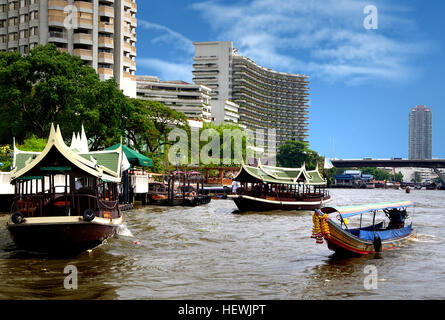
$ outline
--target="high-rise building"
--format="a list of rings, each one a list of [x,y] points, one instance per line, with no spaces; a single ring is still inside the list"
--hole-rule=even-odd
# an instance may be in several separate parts
[[[422,105],[419,105],[411,109],[409,116],[409,159],[415,160],[432,159],[432,114],[431,109]]]
[[[81,1],[69,0],[0,0],[0,51],[7,51],[16,50],[23,54],[27,54],[31,49],[40,44],[54,43],[60,50],[80,57],[86,65],[93,67],[98,73],[102,81],[113,77],[127,96],[136,97],[136,81],[135,77],[136,65],[136,30],[137,24],[136,15],[137,9],[136,0],[85,0]]]
[[[225,113],[220,102],[228,100],[239,105],[239,123],[249,129],[255,131],[259,129],[264,130],[265,140],[274,138],[267,136],[268,129],[276,130],[276,143],[277,147],[289,140],[307,141],[308,99],[308,76],[303,75],[279,72],[259,65],[250,59],[238,54],[231,41],[224,42],[194,42],[195,54],[193,68],[194,82],[208,86],[212,89],[212,113],[217,123],[223,121]]]
[[[202,127],[203,123],[212,121],[210,98],[211,89],[203,85],[193,84],[182,81],[162,81],[158,78],[154,76],[136,76],[137,82],[137,98],[145,100],[151,100],[160,102],[169,107],[186,115],[189,121],[190,127]]]

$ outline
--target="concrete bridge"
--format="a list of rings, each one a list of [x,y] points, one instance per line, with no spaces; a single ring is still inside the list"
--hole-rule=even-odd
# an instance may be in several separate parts
[[[441,180],[444,185],[445,183],[445,175],[441,173],[438,169],[441,168],[445,168],[445,159],[414,160],[403,159],[399,158],[387,159],[379,159],[366,158],[362,159],[332,159],[330,160],[333,166],[340,168],[357,167],[385,167],[398,168],[402,167],[417,168],[430,168],[434,170]]]

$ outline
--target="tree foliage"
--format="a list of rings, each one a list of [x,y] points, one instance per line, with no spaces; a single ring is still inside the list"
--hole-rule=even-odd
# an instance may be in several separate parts
[[[27,55],[22,56],[16,52],[0,53],[0,143],[8,143],[13,135],[20,143],[33,134],[40,138],[46,138],[52,122],[60,125],[62,132],[78,132],[83,122],[87,134],[91,139],[91,148],[97,148],[107,146],[119,141],[120,137],[125,135],[125,123],[131,108],[130,102],[118,87],[114,79],[101,82],[93,68],[84,65],[80,58],[60,51],[52,44],[35,48]]]
[[[279,166],[283,167],[296,168],[301,167],[304,163],[307,169],[314,169],[318,163],[321,168],[323,168],[324,158],[320,156],[317,152],[310,149],[308,143],[300,141],[287,141],[282,145],[280,146],[277,155],[277,162]]]

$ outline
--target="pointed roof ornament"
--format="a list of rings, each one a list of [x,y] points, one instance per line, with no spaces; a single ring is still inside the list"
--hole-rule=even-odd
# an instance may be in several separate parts
[[[258,158],[258,162],[257,167],[260,167],[262,165],[261,162],[261,158]]]
[[[85,132],[83,124],[82,123],[81,130],[81,141],[80,146],[81,150],[79,151],[85,152],[89,152],[88,144],[88,140]]]

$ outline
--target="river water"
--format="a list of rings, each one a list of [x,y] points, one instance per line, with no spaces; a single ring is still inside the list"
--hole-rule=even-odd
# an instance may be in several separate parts
[[[401,190],[358,190],[336,189],[330,191],[333,197],[332,206],[402,200],[412,200],[417,204],[412,217],[418,238],[404,247],[383,253],[381,260],[372,256],[343,259],[337,259],[325,245],[318,245],[310,238],[312,225],[311,211],[289,213],[281,212],[238,214],[232,200],[214,200],[208,205],[193,208],[148,206],[127,212],[126,224],[115,238],[92,250],[73,258],[54,258],[22,252],[16,249],[5,227],[8,215],[0,213],[0,299],[233,299],[445,299],[445,191],[412,190],[410,195]],[[78,269],[78,290],[67,290],[64,286],[64,269],[69,264]],[[369,267],[377,279],[372,287],[367,286],[370,274]]]

